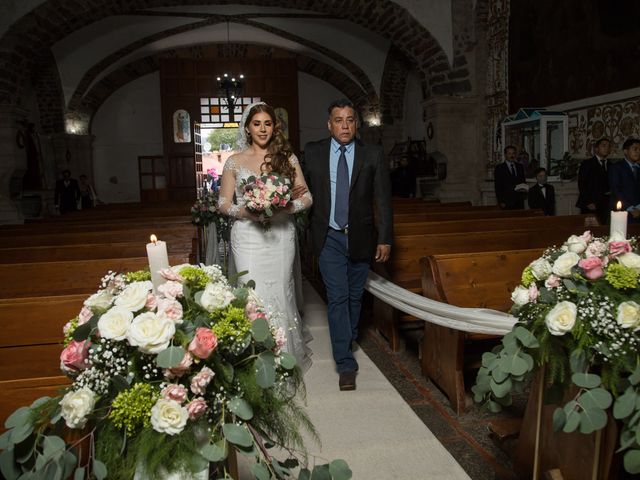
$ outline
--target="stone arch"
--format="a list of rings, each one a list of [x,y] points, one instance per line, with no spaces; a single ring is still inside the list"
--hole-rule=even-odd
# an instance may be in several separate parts
[[[95,2],[85,9],[78,9],[76,0],[47,0],[12,25],[0,41],[4,46],[0,56],[0,70],[20,72],[15,75],[0,80],[0,103],[20,104],[26,76],[36,67],[33,58],[38,51],[48,47],[75,30],[107,16],[136,13],[143,9],[184,4],[184,0],[138,0],[134,2],[123,2],[119,0],[106,0]],[[389,39],[413,61],[429,80],[429,90],[439,86],[430,80],[433,72],[448,71],[449,65],[446,54],[433,36],[402,7],[388,0],[369,0],[364,8],[361,2],[345,2],[341,0],[329,0],[322,2],[311,0],[190,0],[189,4],[201,5],[216,4],[238,4],[268,6],[314,11],[354,22]],[[446,92],[446,78],[442,87]]]
[[[32,84],[34,88],[40,116],[40,132],[47,134],[64,131],[64,98],[60,78],[57,67],[56,61],[50,50],[41,53],[40,66],[37,72],[33,74],[32,80]]]

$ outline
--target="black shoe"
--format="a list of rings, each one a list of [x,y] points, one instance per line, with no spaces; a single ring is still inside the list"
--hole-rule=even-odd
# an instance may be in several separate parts
[[[344,372],[340,373],[339,378],[339,387],[340,391],[349,391],[356,390],[356,371],[350,371],[348,372]]]

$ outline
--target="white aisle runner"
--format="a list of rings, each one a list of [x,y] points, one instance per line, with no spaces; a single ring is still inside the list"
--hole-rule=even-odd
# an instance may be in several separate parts
[[[311,344],[313,365],[305,376],[307,391],[307,410],[321,438],[322,448],[309,444],[309,452],[328,459],[342,458],[349,464],[355,480],[383,479],[416,480],[446,479],[451,480],[469,478],[462,468],[415,414],[394,388],[360,348],[355,354],[360,368],[357,378],[357,391],[340,392],[338,388],[338,377],[332,357],[326,315],[326,305],[308,282],[304,282],[304,319],[314,338]]]

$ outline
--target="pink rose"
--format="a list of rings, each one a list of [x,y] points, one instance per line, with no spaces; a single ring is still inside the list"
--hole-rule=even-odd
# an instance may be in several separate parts
[[[535,302],[539,295],[539,291],[536,284],[532,283],[529,288],[528,290],[529,296],[529,298],[531,302]]]
[[[165,283],[161,285],[157,288],[158,292],[163,296],[169,298],[175,298],[179,297],[183,295],[183,286],[180,282],[170,280]]]
[[[170,400],[174,400],[180,403],[182,403],[186,400],[188,391],[183,385],[177,384],[170,384],[162,390],[161,394],[163,398]]]
[[[217,338],[211,329],[200,327],[196,329],[196,333],[189,345],[188,350],[194,355],[202,359],[208,358],[215,349],[217,345]]]
[[[73,340],[65,348],[61,353],[60,358],[60,367],[63,372],[70,375],[85,369],[89,366],[87,362],[89,348],[92,344],[87,340],[80,342]]]
[[[180,302],[169,298],[164,299],[160,299],[157,306],[158,310],[157,311],[158,315],[162,315],[170,319],[175,323],[182,323],[183,312],[183,308]]]
[[[93,313],[88,307],[84,306],[83,307],[78,316],[78,325],[80,325],[84,324],[89,321],[92,317]]]
[[[602,260],[598,257],[588,257],[585,259],[583,259],[578,262],[578,266],[584,270],[585,275],[588,279],[595,280],[599,278],[603,275],[603,264]]]
[[[206,411],[207,407],[206,403],[204,399],[200,397],[193,399],[187,406],[187,409],[189,417],[192,420],[199,418]]]
[[[164,374],[166,378],[171,379],[178,377],[180,377],[189,371],[191,366],[193,362],[193,358],[190,353],[186,352],[183,358],[179,364],[175,367],[168,369],[164,369]]]
[[[154,311],[157,307],[158,301],[157,297],[153,294],[149,293],[145,304],[145,308],[150,311]]]
[[[288,200],[285,198],[283,198],[280,203],[281,208],[282,207],[284,207],[288,204]]]
[[[276,196],[274,196],[271,201],[272,205],[277,206],[280,202],[279,198]]]
[[[215,374],[211,369],[205,366],[201,371],[192,378],[191,385],[191,391],[197,395],[201,395],[205,393],[206,388],[213,378]]]
[[[184,279],[170,268],[166,268],[159,271],[160,275],[167,280],[171,281],[175,281],[182,282]],[[206,207],[203,207],[203,211],[206,211]]]
[[[631,244],[627,241],[615,241],[609,243],[609,251],[612,258],[625,253],[631,252]]]
[[[550,288],[555,288],[559,287],[560,283],[560,277],[557,276],[553,274],[549,276],[545,282],[545,287]]]

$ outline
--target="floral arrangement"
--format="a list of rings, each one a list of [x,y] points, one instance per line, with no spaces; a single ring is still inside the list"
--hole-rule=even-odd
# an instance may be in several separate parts
[[[218,242],[223,240],[228,241],[229,239],[231,225],[227,216],[220,214],[217,207],[219,198],[220,178],[213,169],[209,169],[204,179],[203,186],[203,195],[197,199],[191,208],[192,221],[193,225],[206,227],[212,223],[215,223]]]
[[[520,285],[515,288],[511,297],[514,303],[511,311],[519,320],[493,351],[484,353],[473,391],[475,400],[495,412],[510,404],[512,391],[521,391],[530,374],[538,367],[545,366],[547,395],[560,401],[569,387],[575,387],[576,393],[570,401],[555,411],[553,417],[554,429],[588,434],[603,428],[608,424],[606,410],[613,405],[613,416],[622,423],[619,451],[624,451],[624,468],[631,473],[640,473],[640,290],[639,285],[640,257],[637,253],[637,240],[620,237],[597,238],[586,232],[580,236],[572,236],[559,248],[551,248],[524,269]]]
[[[268,228],[270,219],[276,210],[287,206],[292,198],[291,180],[273,172],[257,177],[253,176],[248,177],[243,183],[243,200],[246,207],[250,212],[260,215],[263,225]]]
[[[161,478],[168,473],[193,475],[206,470],[211,462],[217,470],[215,478],[230,478],[225,463],[230,447],[256,458],[251,470],[257,479],[309,478],[348,479],[352,474],[343,460],[310,467],[300,430],[317,440],[313,425],[296,401],[305,390],[294,356],[281,350],[287,333],[274,327],[250,283],[234,288],[217,267],[183,265],[161,271],[166,281],[154,291],[149,272],[122,274],[110,273],[102,279],[101,288],[87,299],[79,315],[65,325],[60,367],[73,381],[59,398],[43,397],[13,413],[4,424],[8,430],[0,438],[0,469],[5,478],[65,478],[130,479],[141,472],[148,478]],[[279,461],[268,452],[274,445],[288,454],[287,460]]]

